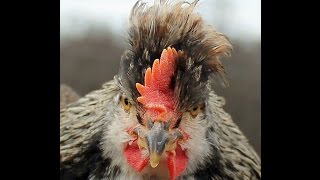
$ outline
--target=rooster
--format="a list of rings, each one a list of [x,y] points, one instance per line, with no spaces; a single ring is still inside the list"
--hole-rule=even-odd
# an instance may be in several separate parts
[[[216,95],[213,89],[214,79],[221,79],[227,83],[223,66],[219,59],[223,56],[229,56],[232,47],[227,37],[204,22],[200,15],[194,11],[198,1],[189,3],[184,1],[160,1],[151,6],[138,0],[131,11],[128,35],[129,46],[121,57],[119,73],[110,81],[104,84],[101,89],[92,92],[61,109],[60,114],[60,179],[88,179],[92,180],[107,179],[132,180],[165,179],[197,180],[248,179],[261,179],[261,165],[259,157],[249,143],[247,139],[230,117],[223,109],[225,102],[223,98]]]

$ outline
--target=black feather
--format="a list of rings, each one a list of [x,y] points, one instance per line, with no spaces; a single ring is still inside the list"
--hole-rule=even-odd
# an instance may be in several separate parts
[[[124,91],[135,101],[140,95],[137,90],[135,84],[138,83],[144,84],[144,75],[147,68],[152,66],[155,59],[159,59],[162,51],[168,47],[172,47],[180,51],[174,78],[172,81],[172,91],[174,91],[177,107],[181,110],[185,110],[206,100],[209,92],[208,80],[215,74],[223,75],[225,73],[222,65],[219,60],[219,56],[229,54],[231,46],[227,38],[206,24],[199,14],[192,12],[197,0],[187,6],[182,1],[171,6],[167,4],[157,4],[148,8],[145,3],[137,3],[134,7],[131,14],[129,32],[128,31],[130,45],[121,58],[119,75],[118,76],[119,82]]]
[[[77,157],[76,157],[69,161],[64,162],[61,166],[60,173],[60,180],[79,180],[88,179],[92,176],[94,176],[94,179],[102,179],[106,177],[112,179],[118,176],[121,172],[120,167],[110,167],[111,162],[111,158],[106,158],[106,159],[102,157],[102,151],[99,147],[101,135],[96,135],[92,140],[92,142],[85,152]],[[110,168],[114,169],[111,171],[105,171]]]

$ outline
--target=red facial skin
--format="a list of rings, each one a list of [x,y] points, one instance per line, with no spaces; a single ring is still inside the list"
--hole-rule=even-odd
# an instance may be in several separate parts
[[[141,96],[137,98],[137,101],[141,103],[146,111],[146,113],[151,119],[156,120],[160,119],[166,121],[170,119],[172,120],[176,120],[177,114],[174,109],[175,109],[175,103],[173,95],[173,91],[170,87],[171,80],[174,75],[176,67],[176,59],[178,58],[178,54],[175,49],[168,48],[168,49],[163,50],[160,60],[156,59],[153,64],[152,69],[150,68],[147,69],[145,75],[145,85],[138,84],[137,82],[136,87]]]
[[[175,157],[172,152],[168,152],[167,160],[167,164],[169,171],[170,180],[173,180],[181,174],[185,169],[187,165],[188,159],[188,158],[186,155],[185,151],[183,151],[179,145],[178,145],[175,151],[176,153]]]
[[[148,68],[145,74],[145,85],[138,84],[137,82],[136,87],[141,96],[137,98],[137,101],[142,104],[144,112],[143,122],[149,119],[155,121],[170,121],[171,126],[173,126],[177,120],[180,115],[175,109],[175,101],[173,95],[173,91],[170,87],[171,80],[175,73],[176,67],[176,61],[178,57],[177,51],[173,48],[168,48],[163,50],[160,60],[156,59],[153,64],[152,69]],[[166,152],[167,165],[169,173],[170,179],[173,180],[177,177],[181,175],[186,168],[188,162],[188,158],[185,151],[181,147],[178,140],[177,145],[175,151],[175,155],[171,152]],[[143,157],[136,140],[130,145],[127,145],[124,151],[124,154],[128,162],[137,172],[141,172],[149,162],[149,157]],[[189,137],[183,132],[184,138],[185,140]]]
[[[127,145],[127,146],[124,151],[124,154],[127,159],[128,163],[138,172],[141,172],[144,168],[149,162],[149,157],[143,157],[137,144],[136,139],[131,145]]]
[[[175,150],[176,154],[175,157],[172,152],[167,152],[167,165],[169,173],[170,179],[170,180],[174,180],[174,179],[182,174],[182,173],[186,168],[188,162],[188,158],[185,151],[183,151],[179,144]],[[136,140],[130,145],[127,145],[127,146],[124,151],[124,154],[127,159],[127,160],[131,167],[135,169],[137,172],[141,172],[149,163],[149,157],[143,157],[141,153],[141,151],[138,146]]]

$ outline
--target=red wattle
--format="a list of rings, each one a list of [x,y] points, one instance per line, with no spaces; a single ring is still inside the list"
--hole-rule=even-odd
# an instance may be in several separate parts
[[[183,151],[179,145],[178,145],[175,151],[176,151],[176,156],[174,156],[172,152],[168,153],[167,160],[167,164],[169,172],[170,180],[175,180],[176,177],[180,176],[185,169],[186,169],[188,161],[188,159],[186,155],[185,151]]]
[[[139,148],[137,144],[137,140],[136,140],[130,145],[128,144],[124,151],[124,154],[127,159],[128,162],[130,166],[132,166],[137,172],[141,172],[144,168],[149,162],[149,157],[143,157]]]

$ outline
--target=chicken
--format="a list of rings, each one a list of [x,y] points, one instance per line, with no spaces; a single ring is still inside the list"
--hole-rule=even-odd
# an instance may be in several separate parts
[[[134,180],[161,179],[209,180],[234,179],[261,179],[261,166],[260,159],[242,132],[232,120],[231,116],[222,109],[225,103],[223,98],[216,95],[213,89],[215,79],[221,79],[226,83],[226,74],[222,64],[219,59],[222,56],[229,56],[232,47],[227,37],[204,22],[200,15],[193,11],[198,1],[191,2],[177,1],[160,1],[151,6],[139,0],[133,7],[130,18],[129,35],[129,46],[121,58],[119,73],[110,81],[104,84],[101,89],[92,92],[62,108],[60,112],[60,179],[89,179],[93,180],[104,179]]]

